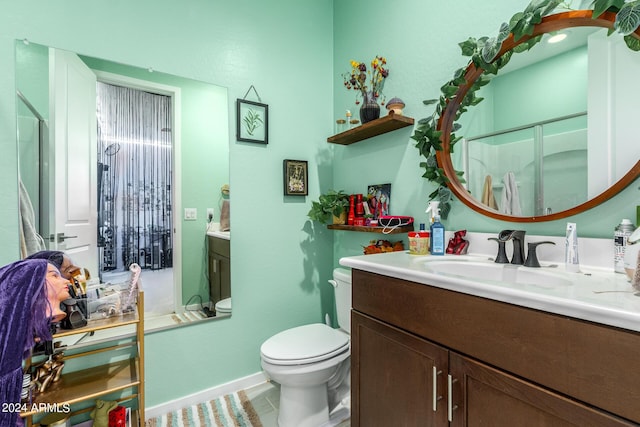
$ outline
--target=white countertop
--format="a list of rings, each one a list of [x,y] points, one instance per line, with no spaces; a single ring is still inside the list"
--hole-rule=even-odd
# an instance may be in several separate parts
[[[230,231],[221,231],[218,230],[214,231],[207,231],[206,235],[210,236],[228,240],[230,240]]]
[[[565,273],[563,264],[545,262],[541,260],[542,268],[517,267],[541,271],[571,280],[571,285],[549,286],[514,284],[492,281],[479,281],[456,275],[430,272],[423,265],[430,260],[460,260],[490,262],[488,255],[476,255],[414,256],[405,251],[388,253],[340,258],[340,264],[344,266],[441,288],[548,312],[640,332],[640,296],[636,296],[625,274],[614,273],[612,269],[581,267],[581,273]],[[604,293],[597,293],[593,291],[616,291]]]

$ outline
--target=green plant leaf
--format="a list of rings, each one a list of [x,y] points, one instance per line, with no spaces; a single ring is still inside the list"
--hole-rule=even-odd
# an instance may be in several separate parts
[[[447,83],[441,87],[441,90],[443,94],[446,98],[450,98],[454,96],[457,92],[459,88],[457,85],[454,85],[449,82]]]
[[[623,35],[628,35],[634,32],[640,25],[640,0],[629,2],[624,4],[617,14],[614,24],[614,28]]]
[[[440,208],[440,215],[441,219],[446,220],[451,210],[451,204],[448,202],[441,202],[439,206]]]
[[[465,41],[458,44],[460,46],[462,53],[463,56],[473,56],[477,48],[477,40],[471,37]]]
[[[519,12],[515,14],[514,14],[510,20],[509,25],[511,32],[513,32],[514,28],[518,25],[523,18],[524,16],[524,12]]]
[[[554,11],[563,1],[561,0],[551,0],[545,5],[540,8],[541,14],[541,16],[545,16]]]
[[[532,0],[527,6],[524,11],[525,14],[529,13],[533,13],[534,11],[539,9],[545,5],[548,1],[549,0]]]
[[[640,39],[636,38],[633,34],[629,34],[631,35],[624,36],[624,40],[628,48],[634,51],[640,51]]]
[[[466,67],[460,67],[462,68],[458,68],[454,73],[454,80],[461,78],[464,78],[466,71]]]
[[[510,27],[508,23],[502,23],[497,37],[497,41],[501,43],[502,42],[508,38],[511,32]]]
[[[493,38],[489,38],[483,47],[482,52],[482,59],[488,63],[492,62],[499,52],[502,46],[502,42],[498,42],[497,38],[491,37]]]
[[[624,0],[595,0],[593,3],[593,19],[598,17],[607,10],[612,9],[617,12],[624,4]]]

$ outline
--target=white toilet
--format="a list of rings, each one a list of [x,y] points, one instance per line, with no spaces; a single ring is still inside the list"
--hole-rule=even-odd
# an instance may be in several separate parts
[[[214,307],[215,308],[216,316],[220,316],[229,315],[231,314],[232,305],[231,307],[231,297],[220,300],[216,303]]]
[[[351,291],[351,271],[338,268],[333,271],[333,280],[328,281],[334,286],[339,329],[334,329],[322,323],[313,324],[292,328],[279,333],[266,340],[261,347],[261,362],[264,370],[272,380],[280,384],[280,397],[278,421],[279,427],[316,427],[333,425],[329,415],[344,399],[350,397],[350,329]]]

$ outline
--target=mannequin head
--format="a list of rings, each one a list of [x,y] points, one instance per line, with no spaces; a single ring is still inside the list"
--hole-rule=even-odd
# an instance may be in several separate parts
[[[44,259],[56,266],[62,276],[67,279],[72,279],[71,273],[78,268],[67,255],[60,251],[52,251],[46,250],[44,251],[37,252],[27,257],[27,259]]]
[[[60,304],[65,300],[70,298],[69,289],[69,280],[63,277],[54,264],[48,262],[46,277],[45,279],[48,304],[47,315],[54,322],[60,321],[61,319],[65,317],[65,313],[60,309]]]

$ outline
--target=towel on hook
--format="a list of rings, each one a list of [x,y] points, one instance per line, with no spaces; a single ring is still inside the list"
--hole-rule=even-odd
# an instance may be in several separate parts
[[[27,190],[22,181],[19,179],[19,219],[21,254],[22,258],[26,258],[27,256],[40,251],[46,249],[44,239],[37,233],[36,226],[36,222],[34,210]]]
[[[519,193],[514,173],[510,171],[504,175],[503,180],[504,187],[503,190],[501,204],[501,212],[508,215],[518,216],[522,216],[522,211],[520,206]]]
[[[222,203],[221,209],[220,220],[220,230],[223,231],[229,231],[230,229],[230,211],[229,200],[224,200]]]
[[[491,175],[487,175],[485,178],[483,189],[481,202],[485,205],[493,209],[498,210],[497,203],[493,192],[492,183],[492,179]]]

